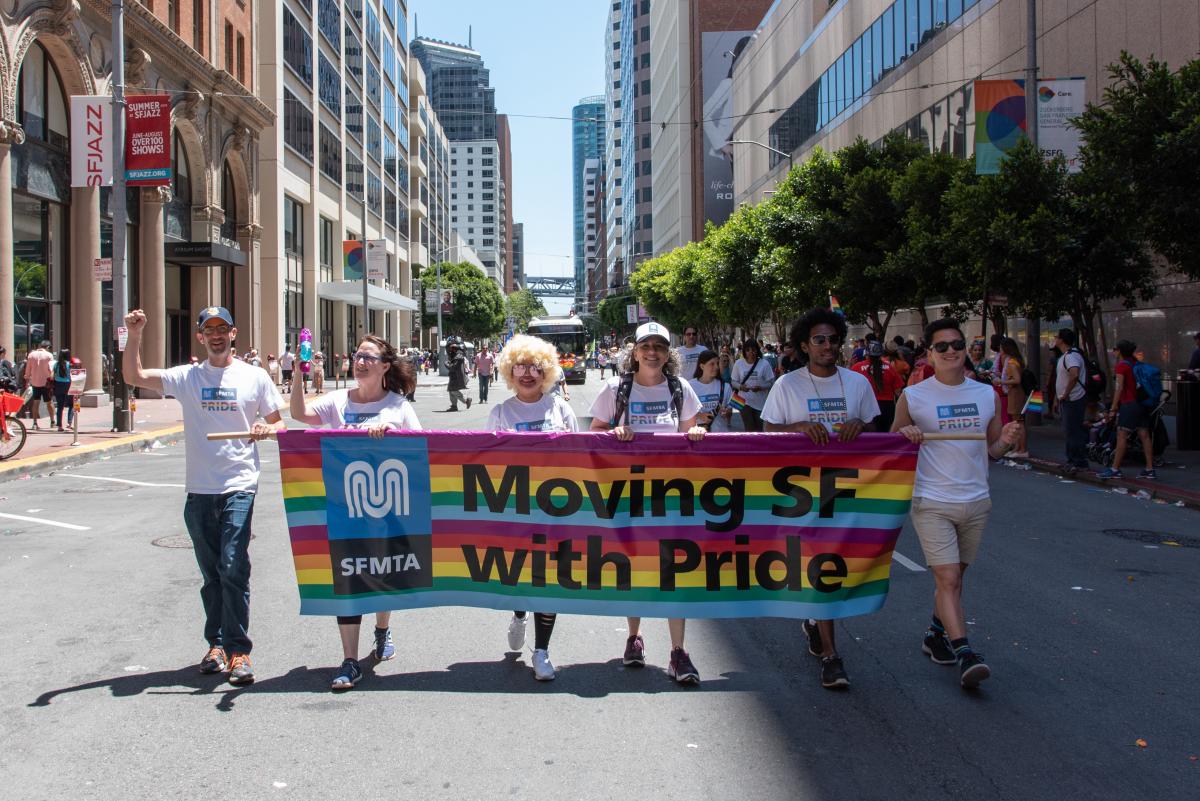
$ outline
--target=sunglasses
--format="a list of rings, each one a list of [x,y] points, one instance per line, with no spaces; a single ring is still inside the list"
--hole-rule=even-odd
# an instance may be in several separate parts
[[[514,376],[519,377],[529,375],[536,376],[540,376],[544,374],[544,369],[540,365],[532,364],[514,364],[512,370]]]
[[[684,332],[684,336],[696,336],[698,332],[691,330]]]
[[[373,364],[381,361],[381,357],[377,355],[362,351],[357,351],[350,357],[355,361],[362,361],[368,364]]]
[[[205,335],[225,335],[229,333],[231,329],[231,327],[227,325],[219,325],[215,326],[208,326],[201,329],[201,332]]]
[[[956,351],[963,351],[966,347],[966,341],[963,339],[958,339],[947,342],[943,341],[931,345],[931,349],[939,353],[945,353],[952,348]]]
[[[835,334],[833,335],[814,335],[809,338],[810,343],[817,345],[823,345],[827,343],[835,346],[841,344],[842,340],[841,336]]]

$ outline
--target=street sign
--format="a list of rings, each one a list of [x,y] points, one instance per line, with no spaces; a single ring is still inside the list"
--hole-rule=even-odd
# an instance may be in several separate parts
[[[80,368],[74,368],[70,370],[70,384],[68,391],[68,396],[78,396],[82,395],[85,387],[87,375],[86,369]]]
[[[988,305],[997,306],[1008,306],[1008,296],[1005,294],[991,292],[987,294],[986,301]]]
[[[93,261],[93,279],[97,281],[113,281],[113,262],[112,258],[95,258]]]
[[[119,352],[124,352],[125,350],[128,338],[128,329],[124,325],[117,328],[118,338],[118,348]]]
[[[626,307],[627,323],[634,326],[638,321],[638,306],[635,304],[627,304]]]

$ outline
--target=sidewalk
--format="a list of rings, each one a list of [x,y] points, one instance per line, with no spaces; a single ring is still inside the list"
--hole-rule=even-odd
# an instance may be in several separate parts
[[[1126,478],[1100,481],[1095,474],[1104,467],[1093,462],[1091,471],[1081,471],[1074,476],[1075,480],[1108,487],[1117,491],[1123,489],[1132,496],[1142,490],[1156,499],[1174,503],[1181,501],[1192,508],[1200,508],[1200,451],[1181,451],[1176,448],[1172,430],[1172,441],[1164,453],[1165,464],[1157,470],[1158,480],[1137,480],[1136,475],[1145,466],[1141,460],[1127,457],[1122,468]],[[1060,473],[1065,459],[1065,435],[1059,419],[1045,421],[1042,426],[1029,426],[1028,448],[1031,456],[1027,461],[1033,468],[1046,472]]]

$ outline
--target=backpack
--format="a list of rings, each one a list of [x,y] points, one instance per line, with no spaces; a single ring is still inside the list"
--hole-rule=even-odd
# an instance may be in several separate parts
[[[634,373],[627,373],[621,377],[616,393],[615,404],[615,412],[609,424],[614,428],[620,425],[623,419],[627,419],[629,401],[634,379]],[[682,420],[683,390],[679,378],[671,374],[667,374],[666,377],[677,419]]]
[[[1020,385],[1023,392],[1028,395],[1034,391],[1038,385],[1037,379],[1033,371],[1028,368],[1024,368],[1021,373],[1020,378]]]
[[[1107,377],[1096,360],[1087,356],[1080,348],[1071,348],[1067,353],[1077,353],[1083,361],[1084,365],[1079,383],[1083,386],[1088,400],[1093,402],[1099,400],[1107,386]]]
[[[1133,372],[1136,383],[1136,396],[1139,403],[1143,406],[1151,409],[1158,406],[1163,392],[1163,387],[1160,367],[1144,362],[1136,362],[1133,366]]]

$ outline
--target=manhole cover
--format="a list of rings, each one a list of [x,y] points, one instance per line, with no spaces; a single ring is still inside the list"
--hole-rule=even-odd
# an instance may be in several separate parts
[[[152,540],[151,544],[158,547],[169,548],[191,549],[193,547],[190,536],[185,533],[179,534],[169,535]],[[251,534],[250,540],[256,539],[256,535]]]
[[[1174,546],[1190,548],[1200,548],[1200,538],[1159,531],[1135,529],[1103,529],[1104,534],[1132,541],[1149,544]]]

